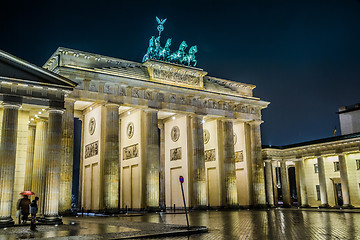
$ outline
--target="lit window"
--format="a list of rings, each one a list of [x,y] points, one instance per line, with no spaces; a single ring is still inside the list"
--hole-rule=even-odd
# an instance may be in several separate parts
[[[318,173],[318,164],[316,164],[318,163],[314,164],[314,169],[315,173]]]
[[[340,170],[339,162],[337,161],[338,162],[334,162],[334,171],[336,172]]]
[[[360,170],[360,159],[357,159],[356,162],[357,170]]]
[[[319,202],[321,200],[320,195],[320,185],[316,185],[317,199]]]

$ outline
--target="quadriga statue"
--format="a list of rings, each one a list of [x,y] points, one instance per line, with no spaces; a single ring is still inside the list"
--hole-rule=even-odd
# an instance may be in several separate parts
[[[170,62],[181,64],[183,59],[185,55],[185,50],[188,46],[184,40],[180,45],[179,48],[179,50],[173,53],[169,56],[167,60]]]
[[[155,43],[155,38],[153,35],[149,41],[149,46],[146,53],[143,58],[143,62],[147,61],[149,59],[153,59],[153,58],[155,54],[155,48],[156,50]]]
[[[194,62],[193,66],[196,66],[197,62],[196,57],[195,59],[195,55],[197,52],[197,46],[195,45],[196,46],[192,46],[189,50],[189,54],[184,56],[181,62],[182,64],[190,66],[192,62],[193,64]]]
[[[164,61],[166,61],[170,54],[171,38],[169,38],[166,43],[164,47],[160,49],[158,57],[159,57],[159,60]]]

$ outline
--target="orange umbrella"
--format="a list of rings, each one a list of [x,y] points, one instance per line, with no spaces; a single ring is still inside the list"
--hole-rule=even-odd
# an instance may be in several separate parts
[[[35,195],[35,193],[31,191],[24,191],[19,194],[23,195]]]

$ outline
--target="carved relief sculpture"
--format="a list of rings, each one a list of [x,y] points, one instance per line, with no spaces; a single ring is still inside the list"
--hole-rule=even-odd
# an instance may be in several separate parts
[[[181,147],[173,149],[170,150],[170,161],[173,161],[181,159]]]
[[[209,149],[211,150],[207,150],[204,152],[205,162],[209,162],[214,161],[216,160],[215,153],[215,149]]]
[[[240,151],[235,152],[235,162],[243,162],[244,161],[243,158],[243,151],[242,150]]]
[[[138,157],[138,144],[134,144],[136,145],[133,145],[123,148],[123,160],[126,160],[131,159],[137,157]]]
[[[96,127],[96,122],[94,117],[92,117],[89,122],[89,126],[88,128],[90,135],[93,135],[95,131]]]
[[[204,143],[207,144],[209,142],[210,138],[210,132],[206,129],[204,129]]]
[[[178,126],[174,126],[171,130],[171,138],[173,142],[179,141],[178,140],[180,136],[180,130]]]
[[[133,122],[129,122],[127,126],[127,131],[126,129],[127,135],[127,136],[130,140],[133,136],[134,132],[134,126]]]

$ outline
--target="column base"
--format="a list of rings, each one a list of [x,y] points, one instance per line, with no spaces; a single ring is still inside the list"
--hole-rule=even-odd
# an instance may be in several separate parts
[[[163,209],[161,207],[157,206],[155,207],[147,207],[144,209],[148,212],[159,212]]]
[[[5,218],[0,218],[0,228],[10,227],[14,225],[14,222],[12,218],[10,217],[3,217]]]
[[[342,206],[339,207],[345,209],[350,209],[354,208],[354,206],[350,204],[345,204]]]
[[[42,223],[48,225],[59,225],[63,224],[62,219],[60,216],[46,216],[46,214],[42,220]]]
[[[195,206],[190,209],[194,210],[208,210],[208,207],[206,206],[201,205],[199,206]]]
[[[330,205],[328,204],[322,204],[318,207],[321,208],[330,208]]]
[[[254,205],[250,208],[259,209],[267,209],[268,207],[268,205],[264,204],[258,204]]]
[[[300,208],[310,208],[311,206],[307,204],[302,204],[304,205],[300,205]]]

